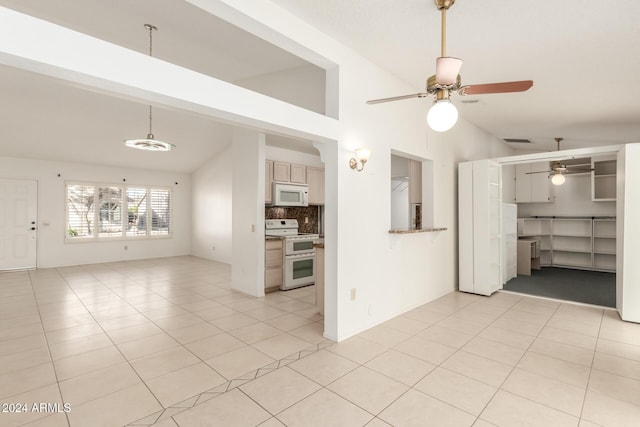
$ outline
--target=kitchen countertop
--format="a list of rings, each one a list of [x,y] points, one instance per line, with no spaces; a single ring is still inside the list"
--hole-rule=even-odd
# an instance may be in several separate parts
[[[274,236],[266,235],[265,237],[265,241],[270,240],[282,240],[282,237],[278,236]]]
[[[396,229],[389,230],[390,235],[391,234],[404,234],[421,233],[432,232],[445,231],[448,229],[445,227],[430,227],[428,228],[422,228],[418,229],[414,228]]]

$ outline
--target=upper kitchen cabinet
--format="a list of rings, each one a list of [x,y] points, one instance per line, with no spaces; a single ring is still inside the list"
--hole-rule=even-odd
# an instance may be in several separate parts
[[[616,177],[617,165],[617,161],[615,156],[600,156],[591,158],[592,201],[616,201],[617,181]]]
[[[273,164],[274,162],[270,160],[266,160],[265,169],[265,203],[272,203],[273,180]]]
[[[294,183],[305,184],[306,182],[306,167],[302,165],[292,164],[290,166],[290,182]]]
[[[324,205],[325,193],[325,172],[323,168],[314,167],[308,166],[306,169],[306,178],[308,186],[308,198],[309,204],[320,205]]]
[[[552,186],[547,174],[551,167],[548,162],[534,162],[536,163],[517,164],[515,170],[515,203],[548,203],[552,201]]]
[[[273,181],[280,182],[290,182],[291,174],[291,167],[290,163],[275,161],[273,163]]]

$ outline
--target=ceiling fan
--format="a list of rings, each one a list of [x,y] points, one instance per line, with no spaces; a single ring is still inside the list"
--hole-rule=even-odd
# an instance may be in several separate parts
[[[562,185],[565,181],[565,176],[573,174],[583,174],[595,170],[589,166],[586,166],[584,163],[572,164],[562,161],[553,161],[550,165],[550,170],[529,172],[526,174],[548,173],[551,178],[551,182],[555,185]],[[554,138],[557,144],[557,151],[560,151],[560,143],[564,138]]]
[[[521,92],[527,90],[533,86],[532,80],[473,85],[461,85],[461,78],[458,73],[462,64],[462,59],[446,56],[446,12],[454,4],[456,0],[434,0],[436,7],[441,13],[441,56],[436,59],[436,73],[428,78],[426,84],[426,92],[379,99],[369,100],[366,104],[375,104],[413,98],[423,98],[431,95],[435,95],[435,102],[429,111],[427,119],[429,125],[434,131],[443,132],[449,130],[456,123],[458,116],[457,108],[450,102],[450,94],[457,91],[459,95],[476,95],[496,93]]]

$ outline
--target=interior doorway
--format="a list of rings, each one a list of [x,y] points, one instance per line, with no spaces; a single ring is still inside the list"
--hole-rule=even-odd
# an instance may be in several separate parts
[[[517,248],[518,268],[517,275],[506,278],[503,289],[515,292],[608,307],[616,307],[616,155],[594,155],[586,157],[577,157],[561,161],[549,160],[503,166],[503,177],[515,180],[515,185],[506,187],[502,199],[517,205]],[[559,167],[563,168],[562,180],[553,181]]]

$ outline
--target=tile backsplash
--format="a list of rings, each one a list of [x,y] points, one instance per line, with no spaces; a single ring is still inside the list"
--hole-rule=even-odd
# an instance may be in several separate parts
[[[273,207],[267,206],[265,209],[265,219],[297,219],[299,225],[298,229],[300,233],[318,233],[319,227],[319,206],[297,207]],[[306,217],[307,222],[304,221]]]

